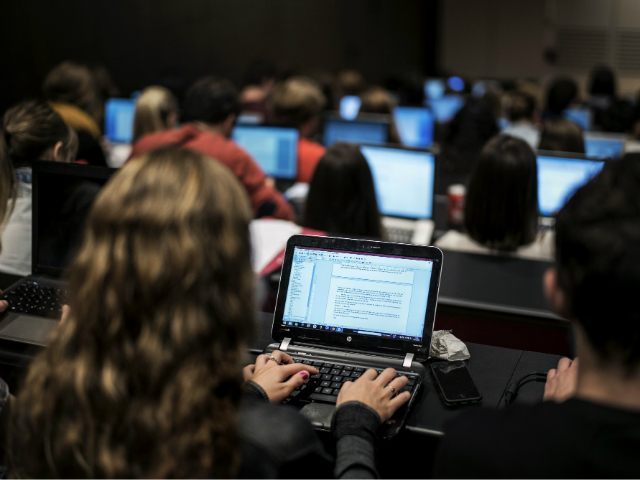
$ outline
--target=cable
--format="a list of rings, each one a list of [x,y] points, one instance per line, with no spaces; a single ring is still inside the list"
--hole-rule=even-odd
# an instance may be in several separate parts
[[[502,400],[505,406],[511,405],[516,399],[518,395],[521,388],[525,385],[529,383],[536,382],[546,382],[547,374],[543,372],[533,372],[525,375],[516,381],[509,384],[509,385],[505,391]]]

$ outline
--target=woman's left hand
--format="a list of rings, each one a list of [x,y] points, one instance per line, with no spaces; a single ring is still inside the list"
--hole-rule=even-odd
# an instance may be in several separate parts
[[[264,354],[257,356],[255,364],[247,365],[243,370],[243,376],[245,381],[252,381],[261,387],[267,395],[270,401],[274,403],[279,403],[289,396],[296,388],[306,382],[310,376],[319,373],[318,369],[312,366],[299,363],[294,363],[293,359],[287,354],[279,350],[275,350],[270,354]]]

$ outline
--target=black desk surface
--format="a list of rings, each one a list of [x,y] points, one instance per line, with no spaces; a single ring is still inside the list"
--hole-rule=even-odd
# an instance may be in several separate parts
[[[469,370],[483,398],[481,406],[498,407],[504,392],[511,382],[533,371],[544,371],[557,366],[558,356],[469,343],[468,346],[470,351]],[[429,374],[407,421],[407,429],[415,433],[431,435],[441,435],[446,422],[457,415],[466,408],[477,408],[477,405],[459,408],[447,408],[442,402]],[[258,329],[250,350],[254,354],[260,354],[269,343],[273,343],[270,332],[273,315],[262,313],[257,316]],[[529,403],[542,399],[542,384],[530,384],[523,389],[517,400]]]

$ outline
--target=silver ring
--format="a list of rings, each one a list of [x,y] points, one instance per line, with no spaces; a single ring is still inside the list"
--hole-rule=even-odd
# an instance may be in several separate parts
[[[268,361],[271,360],[273,360],[276,364],[281,365],[282,363],[281,361],[276,358],[273,354],[269,354],[268,357]]]

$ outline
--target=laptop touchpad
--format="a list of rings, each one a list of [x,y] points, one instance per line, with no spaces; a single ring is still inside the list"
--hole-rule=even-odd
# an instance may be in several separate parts
[[[301,409],[301,413],[306,417],[315,428],[325,430],[330,430],[331,428],[332,420],[335,409],[334,405],[319,403],[311,403],[306,405]]]
[[[27,343],[39,345],[46,345],[48,336],[59,323],[57,320],[18,314],[12,314],[15,315],[7,325],[0,330],[0,337],[6,338]]]

